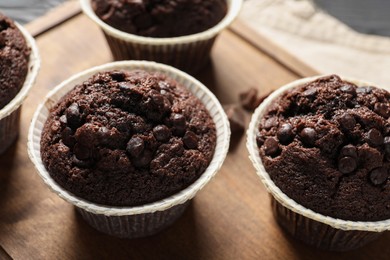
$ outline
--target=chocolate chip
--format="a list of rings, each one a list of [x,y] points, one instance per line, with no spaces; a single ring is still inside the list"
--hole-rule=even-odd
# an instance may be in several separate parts
[[[386,136],[384,139],[384,144],[385,150],[387,154],[390,154],[390,136]]]
[[[198,145],[198,139],[197,135],[193,132],[191,131],[187,131],[184,136],[183,138],[183,142],[186,147],[190,149],[196,149]]]
[[[347,156],[340,158],[340,159],[338,163],[338,168],[341,173],[346,174],[353,172],[357,167],[357,164],[356,159],[348,156]]]
[[[156,139],[161,142],[165,142],[169,140],[171,136],[171,133],[168,127],[164,125],[159,125],[153,128],[153,134]]]
[[[245,109],[251,111],[253,111],[258,105],[258,90],[255,88],[250,88],[250,89],[246,91],[239,94],[239,98],[241,106]]]
[[[118,84],[120,90],[125,91],[135,88],[136,88],[136,85],[133,84],[129,82],[122,82]]]
[[[347,130],[350,130],[354,128],[356,124],[356,120],[355,119],[352,115],[345,113],[339,118],[339,122],[342,127]]]
[[[121,82],[125,80],[126,76],[124,72],[118,71],[112,71],[110,75],[112,79],[118,82]]]
[[[186,123],[186,121],[185,117],[181,114],[174,114],[172,117],[172,122],[175,127],[185,127]]]
[[[173,116],[171,116],[172,120],[171,118],[174,127],[173,132],[174,135],[178,136],[182,136],[185,134],[186,126],[186,120],[184,116],[180,114],[173,114]]]
[[[62,126],[66,126],[67,122],[67,118],[66,115],[62,115],[59,119],[59,123],[60,122]]]
[[[356,95],[356,90],[354,86],[350,85],[345,85],[341,87],[340,90],[345,93],[353,95],[353,96]]]
[[[390,109],[389,104],[385,103],[375,103],[374,107],[374,111],[381,116],[387,119],[390,115]]]
[[[272,117],[270,118],[269,118],[264,122],[263,127],[264,129],[268,130],[272,128],[273,127],[278,125],[278,121],[277,117]]]
[[[74,165],[78,167],[85,168],[90,167],[92,165],[92,161],[90,160],[81,160],[76,157],[77,156],[72,156],[71,161]]]
[[[82,145],[78,143],[76,143],[73,150],[74,153],[77,158],[77,159],[82,160],[87,160],[89,159],[91,155],[90,151],[87,147]]]
[[[3,20],[1,21],[0,22],[0,31],[2,31],[7,29],[11,26],[10,25],[7,21]]]
[[[275,156],[279,151],[279,145],[277,140],[273,137],[270,137],[265,140],[264,145],[263,144],[265,154],[269,156]]]
[[[340,155],[341,157],[348,156],[353,158],[357,158],[357,150],[355,146],[351,144],[349,144],[341,148],[340,153]]]
[[[245,129],[245,117],[241,109],[237,106],[233,105],[228,105],[230,106],[224,106],[224,109],[229,121],[230,127],[232,134],[237,134],[242,133]]]
[[[127,153],[132,156],[135,157],[139,157],[143,152],[145,147],[143,139],[139,137],[132,137],[127,144],[126,149]]]
[[[61,137],[62,141],[65,145],[69,147],[73,147],[76,141],[73,135],[73,132],[71,128],[70,127],[66,127],[61,133]]]
[[[306,90],[302,93],[302,96],[307,97],[314,97],[317,93],[317,89],[315,88],[310,88]]]
[[[287,123],[285,123],[278,129],[277,136],[279,140],[282,144],[286,144],[290,143],[293,139],[294,137],[293,128],[291,124]]]
[[[317,135],[316,131],[313,128],[307,127],[300,132],[300,135],[302,142],[308,146],[314,146],[316,139],[316,135]]]
[[[368,86],[361,86],[363,87],[358,87],[356,90],[357,93],[366,94],[368,94],[372,92],[372,87]]]
[[[137,167],[144,167],[148,166],[151,161],[152,161],[153,157],[153,152],[147,149],[145,149],[139,157],[133,160],[132,159],[133,164]]]
[[[369,178],[370,180],[373,185],[380,185],[386,182],[388,175],[388,174],[385,168],[381,167],[373,169],[370,173],[369,176]]]
[[[66,109],[65,113],[67,120],[67,122],[72,129],[77,128],[81,123],[81,117],[78,104],[77,103],[73,103]]]
[[[370,146],[374,147],[382,145],[384,141],[384,139],[380,131],[374,128],[369,131],[368,130],[367,137],[367,141]]]
[[[259,133],[257,133],[256,136],[256,142],[258,147],[260,147],[264,144],[264,140],[265,141],[263,136]]]

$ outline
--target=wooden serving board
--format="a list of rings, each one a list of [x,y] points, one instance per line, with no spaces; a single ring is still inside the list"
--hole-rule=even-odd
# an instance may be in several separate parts
[[[390,259],[390,236],[387,232],[378,240],[358,250],[346,253],[337,253],[321,251],[298,242],[282,231],[273,218],[268,195],[249,160],[245,144],[245,136],[233,137],[231,149],[222,168],[215,178],[199,193],[179,220],[166,230],[155,236],[131,240],[114,238],[96,231],[85,222],[72,206],[55,195],[45,186],[35,170],[27,155],[27,133],[33,112],[49,90],[73,74],[96,65],[110,62],[112,57],[102,34],[95,24],[80,12],[76,2],[26,26],[36,37],[42,60],[42,65],[36,84],[23,106],[19,138],[13,147],[0,157],[0,259],[208,259]],[[214,92],[222,104],[237,103],[239,92],[255,86],[261,93],[265,93],[295,79],[315,73],[314,71],[276,47],[267,39],[256,41],[260,36],[251,36],[241,22],[236,22],[232,28],[224,31],[218,39],[212,52],[212,63],[197,77]],[[250,116],[247,112],[246,119],[248,125]]]

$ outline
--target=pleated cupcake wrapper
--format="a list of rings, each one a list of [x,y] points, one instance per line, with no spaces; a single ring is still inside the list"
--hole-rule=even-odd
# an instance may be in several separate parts
[[[334,250],[343,250],[343,248],[337,247],[343,240],[348,240],[344,244],[349,243],[354,244],[354,248],[360,246],[369,241],[375,236],[371,232],[382,232],[390,229],[390,219],[379,221],[353,221],[343,220],[322,215],[311,210],[299,204],[290,198],[279,189],[272,180],[263,165],[256,142],[256,136],[260,122],[266,112],[266,109],[283,93],[287,90],[304,84],[324,76],[317,76],[298,80],[281,87],[273,92],[255,111],[252,117],[247,133],[247,148],[249,152],[249,157],[253,164],[259,177],[267,190],[278,203],[278,209],[275,215],[280,223],[286,223],[281,225],[290,232],[306,242],[317,246],[326,245],[327,249]],[[343,77],[343,80],[351,82],[359,86],[375,86],[375,84],[350,78]],[[293,222],[287,226],[287,220]],[[281,210],[282,206],[286,210]],[[329,234],[333,232],[333,235]]]
[[[281,204],[273,197],[271,197],[271,204],[274,215],[280,225],[292,235],[296,238],[310,245],[324,250],[341,251],[346,251],[358,248],[374,240],[383,234],[382,232],[378,232],[354,230],[344,230],[331,227],[331,226],[304,216],[289,209]]]
[[[19,133],[19,127],[21,106],[23,102],[27,96],[33,85],[36,79],[40,66],[40,59],[38,49],[35,42],[33,38],[22,26],[15,22],[16,25],[23,35],[26,41],[28,47],[30,47],[31,51],[29,59],[27,75],[22,87],[15,97],[4,107],[0,111],[0,154],[6,151],[15,140]]]
[[[76,208],[85,220],[93,227],[101,232],[123,238],[132,238],[143,237],[153,235],[168,227],[176,221],[183,213],[189,204],[189,201],[172,207],[163,211],[157,211],[152,213],[118,216],[108,216],[101,214],[92,213],[81,208]]]
[[[127,33],[112,27],[101,20],[92,9],[90,0],[80,0],[83,12],[91,18],[94,22],[98,24],[103,31],[115,60],[148,60],[155,61],[171,65],[190,73],[196,73],[207,64],[210,55],[210,51],[217,36],[223,29],[230,25],[232,21],[236,18],[241,8],[243,0],[227,0],[228,8],[226,16],[215,26],[205,31],[191,35],[167,38],[161,38],[145,37]]]
[[[228,119],[222,107],[214,95],[201,83],[189,75],[170,66],[148,61],[122,61],[107,64],[89,69],[76,75],[61,83],[50,92],[43,103],[39,105],[33,117],[28,136],[28,151],[31,159],[45,183],[58,195],[65,200],[77,207],[86,221],[99,230],[106,233],[123,237],[138,237],[150,234],[151,230],[160,230],[165,224],[169,224],[181,214],[184,208],[178,206],[192,199],[198,191],[205,186],[220,168],[226,156],[229,147],[230,131]],[[201,100],[209,112],[216,126],[217,134],[217,141],[213,159],[203,174],[192,184],[185,189],[171,196],[156,202],[134,207],[112,207],[95,204],[75,196],[58,185],[50,176],[42,162],[40,154],[40,142],[43,126],[49,114],[49,110],[67,93],[77,85],[88,79],[92,75],[98,72],[113,70],[133,70],[138,69],[163,73],[180,83]]]

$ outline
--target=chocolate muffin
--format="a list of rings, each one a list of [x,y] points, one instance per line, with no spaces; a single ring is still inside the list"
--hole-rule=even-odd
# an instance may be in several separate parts
[[[10,102],[17,94],[23,85],[28,71],[28,66],[30,51],[22,34],[11,19],[0,13],[0,109]]]
[[[227,4],[225,0],[153,0],[141,0],[137,1],[117,0],[92,0],[92,7],[101,20],[115,28],[128,33],[149,37],[174,37],[195,34],[206,30],[214,26],[221,21],[227,12]]]
[[[134,206],[156,201],[169,196],[185,188],[195,181],[205,170],[212,159],[216,143],[216,130],[213,120],[202,103],[182,85],[162,74],[136,70],[134,71],[111,71],[95,74],[82,84],[76,86],[53,107],[42,131],[41,146],[42,161],[53,179],[61,186],[75,195],[94,203],[112,206]]]
[[[285,91],[278,100],[269,107],[259,126],[257,141],[260,156],[266,170],[275,184],[288,196],[300,204],[316,212],[331,217],[355,221],[376,221],[390,218],[390,183],[389,179],[390,157],[390,94],[385,90],[370,86],[358,87],[352,83],[341,80],[337,75],[331,75]]]

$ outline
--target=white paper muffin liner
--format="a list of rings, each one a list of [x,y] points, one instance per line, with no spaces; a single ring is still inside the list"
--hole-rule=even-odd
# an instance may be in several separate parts
[[[308,236],[315,234],[325,236],[333,228],[341,231],[333,234],[331,238],[335,242],[329,245],[328,250],[332,248],[338,240],[346,239],[346,243],[354,243],[346,237],[356,234],[361,234],[356,236],[361,242],[365,239],[360,237],[367,232],[366,240],[371,241],[370,237],[375,236],[370,232],[382,232],[390,229],[390,219],[379,221],[350,221],[334,218],[317,213],[299,204],[290,198],[279,189],[272,180],[266,171],[261,160],[256,140],[256,134],[259,132],[258,127],[262,118],[266,112],[266,108],[272,104],[283,93],[287,90],[304,84],[313,81],[318,78],[324,76],[315,76],[294,81],[277,89],[267,98],[263,102],[255,111],[252,117],[247,133],[247,148],[249,152],[249,157],[253,164],[258,175],[268,191],[276,201],[277,203],[273,202],[274,212],[275,216],[284,218],[285,222],[291,221],[291,223],[281,223],[283,226],[290,225],[289,231],[293,233],[300,232],[306,232]],[[375,84],[359,80],[343,77],[342,79],[353,83],[359,86],[375,86]],[[296,230],[297,226],[304,226],[307,230]],[[342,232],[344,231],[363,231],[359,232]],[[318,222],[324,224],[319,227]],[[286,208],[282,210],[281,206]]]
[[[227,0],[228,10],[224,18],[215,26],[205,31],[190,35],[166,38],[161,38],[145,37],[127,33],[119,30],[105,23],[96,15],[91,6],[91,0],[80,0],[81,5],[83,12],[93,20],[103,31],[111,50],[115,60],[148,60],[155,61],[171,65],[190,73],[195,73],[205,66],[209,59],[210,51],[217,36],[223,29],[230,25],[237,16],[241,8],[243,0]]]
[[[219,170],[225,158],[228,151],[230,136],[230,131],[228,119],[222,107],[214,95],[201,83],[192,77],[170,66],[146,61],[120,61],[98,66],[87,70],[76,75],[63,82],[49,92],[44,102],[38,106],[31,123],[28,138],[28,152],[31,159],[45,183],[60,197],[79,208],[84,218],[93,226],[103,232],[123,237],[133,237],[144,236],[160,230],[163,225],[169,224],[185,210],[183,204],[193,198],[198,191],[202,189]],[[192,184],[183,190],[171,196],[156,202],[134,207],[112,207],[95,204],[75,196],[58,185],[50,176],[42,162],[40,152],[40,142],[42,129],[52,107],[67,93],[77,85],[81,83],[97,72],[115,70],[129,70],[140,69],[148,71],[161,72],[174,79],[190,90],[193,94],[199,98],[208,110],[216,126],[217,134],[216,146],[213,158],[205,172]]]
[[[17,27],[23,35],[26,41],[27,46],[31,49],[29,59],[27,75],[22,87],[15,97],[5,106],[0,110],[0,154],[6,151],[15,140],[19,133],[19,126],[20,118],[21,106],[23,102],[27,96],[35,81],[40,67],[40,59],[38,49],[36,45],[35,41],[31,35],[20,25],[18,23],[14,22]]]

